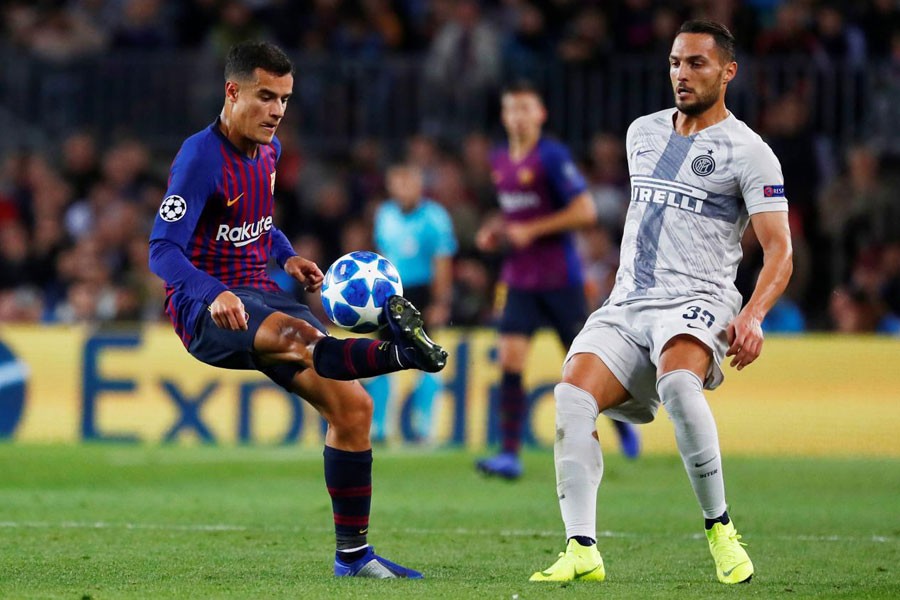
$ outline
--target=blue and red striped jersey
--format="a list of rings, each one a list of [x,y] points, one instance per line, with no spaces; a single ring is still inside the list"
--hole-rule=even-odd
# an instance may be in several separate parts
[[[270,145],[259,145],[256,158],[249,158],[229,141],[221,131],[218,120],[186,140],[172,163],[166,195],[157,214],[150,237],[150,268],[166,282],[166,311],[185,346],[189,344],[198,317],[220,293],[234,287],[245,286],[272,291],[280,289],[267,273],[268,257],[273,256],[280,266],[295,253],[286,238],[274,225],[274,184],[281,147],[276,137]]]
[[[576,197],[588,189],[586,182],[574,163],[567,148],[555,140],[541,138],[529,153],[517,161],[510,156],[508,144],[495,148],[490,157],[493,181],[496,187],[499,204],[506,222],[523,222],[546,217],[563,208]],[[535,239],[529,246],[508,252],[504,258],[501,278],[510,288],[535,291],[550,290],[582,284],[581,263],[576,251],[574,233],[567,231]]]

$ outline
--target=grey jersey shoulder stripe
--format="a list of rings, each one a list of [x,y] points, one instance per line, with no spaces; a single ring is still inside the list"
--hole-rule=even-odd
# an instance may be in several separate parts
[[[656,281],[654,272],[656,266],[660,235],[666,210],[665,206],[651,203],[647,205],[638,229],[635,242],[636,246],[633,269],[635,280],[635,289],[628,296],[640,296],[645,294],[647,290],[655,286]],[[693,144],[693,138],[679,135],[673,130],[670,135],[666,146],[651,176],[660,179],[675,181],[679,171]]]

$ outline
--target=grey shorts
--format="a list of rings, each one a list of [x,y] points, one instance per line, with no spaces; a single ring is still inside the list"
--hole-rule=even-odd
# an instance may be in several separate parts
[[[678,335],[689,335],[697,339],[710,350],[712,357],[711,365],[704,382],[705,389],[716,389],[725,378],[720,366],[728,347],[726,328],[740,308],[717,298],[701,297],[670,299],[644,299],[622,304],[603,306],[592,314],[568,351],[565,362],[578,353],[590,353],[599,357],[630,394],[631,398],[623,404],[604,411],[604,416],[633,423],[648,423],[654,419],[660,402],[656,389],[657,370],[660,354],[668,341]]]

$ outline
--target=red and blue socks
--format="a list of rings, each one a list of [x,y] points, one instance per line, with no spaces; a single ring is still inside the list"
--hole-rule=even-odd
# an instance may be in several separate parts
[[[520,448],[525,415],[526,401],[525,394],[522,384],[522,377],[521,373],[504,372],[501,379],[500,392],[500,423],[502,447],[502,452],[507,453],[517,454]]]
[[[332,502],[336,538],[337,558],[347,564],[362,556],[366,552],[372,489],[371,485],[372,459],[372,449],[359,452],[346,451],[333,448],[326,445],[324,449],[324,462],[325,480]]]
[[[398,346],[392,342],[359,338],[339,339],[332,337],[324,337],[316,343],[313,353],[313,365],[316,372],[323,377],[338,380],[352,380],[390,373],[407,368],[402,359]]]

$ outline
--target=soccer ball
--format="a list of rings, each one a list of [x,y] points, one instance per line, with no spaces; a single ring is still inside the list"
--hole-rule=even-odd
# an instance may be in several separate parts
[[[382,310],[387,299],[394,295],[403,295],[402,285],[398,271],[387,259],[372,251],[354,251],[343,256],[334,262],[326,272],[321,291],[323,307],[328,318],[338,326],[356,333],[367,333],[372,332],[386,325]]]

